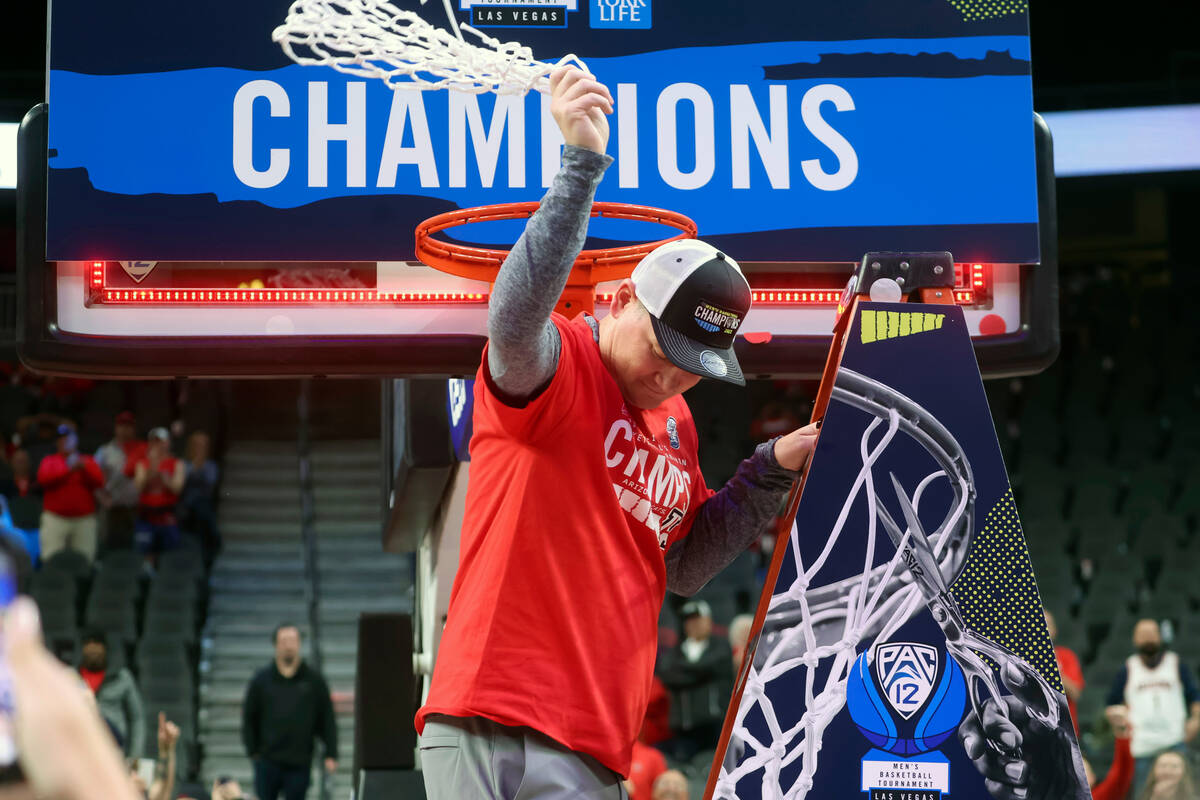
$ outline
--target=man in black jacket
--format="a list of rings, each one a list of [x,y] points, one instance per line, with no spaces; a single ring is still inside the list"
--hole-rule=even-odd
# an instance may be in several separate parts
[[[681,609],[684,637],[677,646],[663,655],[656,672],[671,694],[670,725],[674,738],[658,746],[678,762],[689,761],[696,753],[716,749],[732,689],[733,676],[731,647],[726,640],[712,635],[712,616],[708,604],[702,600],[690,600]]]
[[[309,786],[314,737],[320,737],[325,745],[324,769],[328,772],[336,770],[337,732],[329,689],[323,677],[303,661],[300,652],[301,641],[299,629],[289,622],[276,627],[273,636],[275,655],[273,662],[258,672],[250,682],[244,699],[242,734],[246,751],[254,763],[255,784],[258,800],[277,800],[281,792],[285,800],[303,800]]]

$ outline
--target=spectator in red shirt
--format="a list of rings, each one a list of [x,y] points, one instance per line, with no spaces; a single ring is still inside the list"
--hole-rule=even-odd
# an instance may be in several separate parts
[[[630,800],[652,800],[654,782],[667,768],[666,760],[660,751],[638,740],[634,742],[632,763],[629,776],[623,783]]]
[[[170,455],[170,434],[165,428],[159,427],[149,431],[146,455],[134,463],[134,484],[139,493],[139,516],[136,526],[136,542],[139,550],[145,553],[154,554],[177,547],[180,537],[176,514],[176,505],[186,477],[186,469],[183,463]]]
[[[44,491],[40,533],[42,558],[46,559],[66,546],[80,552],[90,560],[94,559],[97,545],[96,508],[95,493],[105,485],[103,473],[92,457],[78,453],[78,441],[73,427],[64,423],[58,427],[57,452],[45,457],[39,465],[37,479]]]
[[[1062,681],[1074,727],[1077,735],[1079,731],[1078,724],[1077,703],[1085,684],[1081,665],[1077,655],[1068,647],[1055,645],[1055,652]],[[1048,610],[1044,612],[1047,627],[1052,643],[1057,637],[1057,627],[1053,616]]]

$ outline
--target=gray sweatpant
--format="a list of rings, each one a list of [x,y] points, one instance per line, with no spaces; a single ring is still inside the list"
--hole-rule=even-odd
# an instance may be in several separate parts
[[[546,736],[528,728],[508,727],[480,717],[461,718],[438,715],[428,717],[418,745],[428,800],[569,800],[628,800],[619,776],[590,756],[572,751]]]

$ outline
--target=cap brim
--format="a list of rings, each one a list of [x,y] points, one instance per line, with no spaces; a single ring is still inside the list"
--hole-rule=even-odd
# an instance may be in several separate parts
[[[692,339],[661,322],[658,318],[651,314],[652,326],[659,344],[667,358],[677,367],[693,374],[742,386],[746,384],[741,368],[732,347],[722,350]]]

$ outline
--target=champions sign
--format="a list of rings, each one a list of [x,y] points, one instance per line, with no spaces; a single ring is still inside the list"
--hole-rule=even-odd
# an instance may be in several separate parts
[[[996,16],[966,15],[948,0],[865,0],[852,4],[812,0],[610,2],[461,0],[452,10],[458,23],[514,25],[488,33],[526,45],[544,62],[575,53],[614,92],[608,151],[615,159],[597,192],[598,199],[670,208],[696,219],[702,237],[748,261],[850,261],[897,229],[929,240],[926,247],[998,262],[1037,262],[1037,213],[1028,22],[1022,9]],[[500,96],[443,90],[390,89],[383,82],[291,62],[270,35],[287,14],[288,0],[250,4],[207,0],[186,7],[141,0],[101,7],[84,0],[55,0],[50,45],[48,257],[52,260],[106,258],[125,260],[401,260],[413,257],[413,228],[427,217],[453,208],[538,199],[558,169],[561,138],[544,95]],[[644,241],[658,232],[601,220],[592,233],[609,241]],[[498,223],[471,230],[481,244],[512,244],[521,228]],[[395,0],[439,28],[450,29],[442,4]]]

